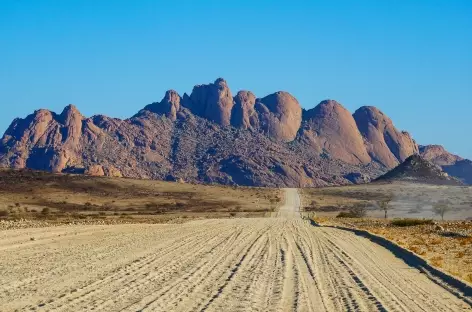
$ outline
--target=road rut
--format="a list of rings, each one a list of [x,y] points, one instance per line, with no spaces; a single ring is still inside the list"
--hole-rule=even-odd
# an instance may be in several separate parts
[[[286,189],[286,203],[278,211],[275,218],[202,220],[176,225],[65,226],[50,228],[0,231],[0,311],[26,310],[67,311],[265,311],[470,311],[469,305],[396,257],[390,252],[366,239],[345,231],[329,228],[314,227],[299,217],[300,199],[296,189]]]

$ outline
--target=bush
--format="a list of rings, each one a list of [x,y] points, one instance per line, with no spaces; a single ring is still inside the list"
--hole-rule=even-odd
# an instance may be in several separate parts
[[[351,208],[346,212],[341,212],[336,216],[339,218],[362,218],[366,216],[367,212],[365,207],[363,206],[356,206]]]
[[[391,225],[396,226],[402,227],[413,226],[429,224],[433,224],[433,221],[429,219],[414,219],[409,218],[405,219],[395,219],[390,222]]]
[[[0,211],[0,217],[8,217],[9,216],[9,212],[5,210],[1,210],[3,211]]]
[[[50,208],[46,207],[42,209],[41,213],[44,215],[49,215],[50,211]]]
[[[352,217],[350,213],[348,212],[341,212],[335,217],[340,218],[350,218]]]

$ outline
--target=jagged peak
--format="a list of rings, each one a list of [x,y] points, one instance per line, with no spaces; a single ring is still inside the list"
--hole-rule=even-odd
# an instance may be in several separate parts
[[[176,96],[180,97],[179,93],[176,91],[172,89],[170,89],[166,91],[165,94],[164,99],[166,98],[170,98],[174,96]]]
[[[38,109],[33,112],[34,117],[35,116],[44,115],[52,115],[55,114],[51,111],[47,109]]]
[[[225,79],[220,77],[216,79],[214,83],[216,85],[222,84],[227,85],[227,83]]]
[[[62,115],[68,115],[70,114],[81,115],[81,114],[77,107],[73,104],[68,104],[63,110],[61,114]]]
[[[63,110],[59,117],[60,118],[60,122],[65,123],[63,124],[68,125],[71,123],[76,124],[81,121],[79,120],[85,119],[75,105],[71,104],[68,104]]]
[[[167,90],[165,94],[160,103],[154,103],[152,104],[159,105],[163,105],[169,103],[175,104],[179,106],[180,108],[180,103],[182,99],[180,95],[179,95],[177,91],[170,89],[172,90]]]

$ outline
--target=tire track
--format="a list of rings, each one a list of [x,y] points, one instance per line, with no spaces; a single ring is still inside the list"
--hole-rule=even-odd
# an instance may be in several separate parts
[[[277,214],[277,218],[203,220],[173,225],[130,225],[67,227],[0,231],[0,311],[26,310],[69,311],[249,311],[269,312],[282,311],[432,311],[471,311],[469,305],[396,257],[387,250],[365,239],[341,230],[314,227],[300,218],[298,194],[296,190],[286,190],[286,202]],[[38,239],[29,241],[32,234]]]

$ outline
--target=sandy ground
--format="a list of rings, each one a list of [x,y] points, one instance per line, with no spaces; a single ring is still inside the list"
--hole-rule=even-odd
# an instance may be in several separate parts
[[[300,199],[296,190],[286,190],[286,201],[274,218],[201,220],[182,224],[152,225],[64,226],[59,227],[0,231],[0,310],[95,311],[414,311],[469,311],[468,305],[415,269],[410,267],[387,250],[365,239],[348,232],[330,228],[314,227],[299,217]]]

